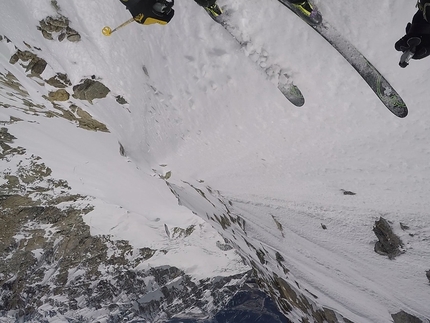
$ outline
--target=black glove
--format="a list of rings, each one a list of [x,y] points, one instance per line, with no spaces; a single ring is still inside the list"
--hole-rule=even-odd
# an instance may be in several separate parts
[[[414,52],[413,53],[412,59],[421,59],[430,55],[430,24],[425,20],[421,11],[418,11],[415,15],[413,19],[412,24],[408,23],[406,27],[406,35],[399,40],[395,43],[395,49],[404,53],[408,51]]]

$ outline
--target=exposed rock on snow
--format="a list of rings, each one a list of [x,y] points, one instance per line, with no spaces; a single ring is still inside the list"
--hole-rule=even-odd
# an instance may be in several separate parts
[[[125,98],[119,95],[118,94],[115,98],[117,103],[122,104],[120,105],[128,104],[128,103]]]
[[[58,41],[62,42],[65,38],[72,42],[77,42],[81,40],[80,34],[69,26],[70,22],[68,18],[63,16],[60,14],[56,17],[49,16],[39,22],[38,30],[40,30],[45,39],[54,40],[54,35],[58,35],[57,37]]]
[[[395,314],[392,314],[392,317],[394,321],[394,323],[422,323],[423,321],[414,316],[403,311],[401,311]]]
[[[375,252],[382,255],[387,255],[391,260],[402,253],[401,248],[403,244],[399,237],[395,235],[390,225],[387,220],[382,217],[377,221],[376,220],[373,230],[378,239],[375,245]]]
[[[343,195],[356,195],[356,193],[348,190],[341,189],[341,190],[343,193]]]
[[[254,270],[259,286],[270,295],[284,314],[290,314],[294,317],[301,317],[302,321],[329,322],[351,322],[351,321],[332,310],[318,305],[316,296],[307,290],[300,287],[298,282],[289,277],[289,270],[284,263],[285,259],[280,253],[267,247],[259,246],[258,240],[250,239],[245,229],[246,223],[232,202],[226,199],[218,192],[209,187],[205,189],[196,187],[188,183],[189,186],[181,187],[169,181],[168,185],[173,194],[177,197],[179,204],[186,206],[203,218],[207,217],[214,227],[216,227],[226,240],[230,242],[240,253],[246,261]],[[200,200],[191,197],[193,193],[206,201],[207,209],[202,208]]]
[[[47,63],[44,59],[40,58],[35,54],[27,50],[23,51],[22,51],[18,49],[16,53],[12,55],[9,62],[12,64],[14,64],[20,61],[24,62],[28,62],[28,64],[26,65],[21,63],[21,66],[25,68],[26,72],[30,71],[32,75],[40,76],[40,74],[42,74],[45,69],[47,65]]]
[[[74,92],[73,97],[77,99],[89,101],[91,103],[94,99],[98,99],[105,98],[110,91],[106,86],[99,81],[97,81],[90,79],[83,79],[80,84],[74,86],[73,89]]]
[[[57,73],[56,75],[46,80],[46,83],[54,87],[59,88],[64,88],[68,87],[72,85],[67,75],[68,74],[61,73]]]
[[[49,92],[48,97],[50,101],[66,101],[70,98],[70,94],[64,89],[59,89],[55,91]]]
[[[240,287],[245,274],[196,281],[176,267],[166,265],[140,270],[135,269],[158,253],[167,251],[148,248],[134,248],[125,240],[113,240],[108,236],[91,236],[89,226],[84,223],[82,216],[92,210],[91,199],[84,196],[69,194],[68,182],[52,178],[50,169],[37,156],[28,156],[24,147],[13,147],[14,136],[2,127],[0,139],[2,151],[1,160],[8,160],[10,168],[15,162],[17,171],[5,170],[0,175],[4,183],[0,187],[0,205],[3,228],[0,232],[0,315],[8,322],[23,320],[27,322],[40,322],[49,317],[64,320],[72,318],[80,322],[91,322],[101,315],[112,322],[137,319],[153,322],[164,321],[177,314],[185,314],[189,311],[202,317],[210,316],[230,299]],[[190,235],[195,228],[191,226],[186,229],[174,228],[172,234],[178,237]]]

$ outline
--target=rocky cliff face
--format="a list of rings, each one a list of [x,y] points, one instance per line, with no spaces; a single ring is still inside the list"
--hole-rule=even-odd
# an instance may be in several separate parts
[[[96,319],[111,322],[139,320],[151,322],[164,321],[178,314],[196,317],[207,317],[212,315],[238,291],[248,274],[208,279],[197,281],[179,269],[168,265],[143,270],[135,269],[156,254],[168,251],[145,248],[134,249],[127,241],[112,240],[110,236],[91,236],[89,227],[81,217],[92,210],[90,197],[70,194],[67,182],[52,177],[50,168],[37,156],[28,155],[25,148],[14,145],[14,137],[4,126],[1,130],[0,144],[2,149],[0,159],[8,162],[9,168],[1,172],[0,201],[2,228],[0,235],[0,314],[4,321],[14,322],[19,319],[25,322],[48,322],[52,320],[83,322],[92,322]]]
[[[347,323],[354,322],[335,310],[321,305],[317,296],[305,287],[290,272],[288,262],[280,252],[263,243],[248,233],[249,227],[256,224],[248,225],[243,215],[242,217],[240,207],[236,207],[235,203],[227,199],[219,192],[210,187],[196,186],[186,182],[181,184],[175,183],[166,183],[178,199],[179,204],[186,206],[202,217],[207,219],[223,236],[228,243],[234,246],[253,269],[256,276],[256,281],[261,289],[267,292],[280,310],[288,318],[295,322],[337,323],[338,322]],[[402,244],[400,240],[392,231],[387,221],[383,218],[375,222],[375,228],[384,227],[383,231],[389,234],[378,235],[378,229],[374,229],[379,240],[386,240],[392,250],[381,253],[377,248],[377,252],[392,258],[401,254],[400,248]],[[397,313],[391,315],[395,323],[422,322],[422,320],[400,309]],[[275,224],[281,235],[284,236],[284,229],[272,214]],[[378,241],[377,245],[382,244]]]
[[[83,216],[93,210],[91,197],[72,194],[70,185],[64,180],[53,177],[50,167],[38,156],[28,153],[26,148],[15,144],[16,136],[8,131],[10,125],[25,121],[13,116],[15,111],[34,116],[66,119],[86,131],[109,131],[104,124],[96,120],[80,106],[69,100],[72,95],[77,100],[91,101],[105,97],[110,91],[94,77],[82,80],[79,84],[73,85],[65,74],[58,73],[53,77],[45,80],[41,75],[50,64],[37,56],[37,48],[29,46],[25,51],[17,49],[10,59],[10,64],[20,66],[22,73],[42,87],[47,85],[56,89],[45,95],[46,104],[36,103],[15,75],[9,72],[0,72],[1,109],[6,109],[11,117],[7,120],[0,120],[0,160],[2,167],[0,174],[0,204],[2,229],[0,233],[0,314],[2,322],[45,322],[58,321],[91,322],[97,321],[112,322],[126,321],[155,322],[165,321],[178,314],[195,317],[210,317],[230,299],[241,286],[249,274],[245,272],[236,276],[212,278],[197,280],[173,266],[164,265],[144,270],[137,267],[159,253],[166,254],[168,250],[149,248],[134,248],[128,241],[112,239],[110,235],[92,236],[89,227],[83,220]],[[58,33],[62,41],[62,32],[71,34],[69,41],[78,40],[66,25],[54,27],[56,20],[46,19],[41,25],[41,31],[47,36],[47,25],[51,24],[50,33]],[[184,237],[192,233],[192,228],[178,228],[171,228],[173,235]],[[6,37],[1,37],[3,44],[14,47]],[[126,104],[125,99],[117,97],[118,104]]]
[[[26,76],[42,86],[46,84],[57,89],[45,96],[46,104],[36,103],[18,79],[10,72],[0,72],[0,92],[8,100],[0,103],[2,109],[7,109],[11,117],[7,120],[0,120],[0,161],[4,167],[0,173],[0,204],[2,228],[0,232],[0,314],[2,322],[45,322],[60,321],[83,322],[122,322],[126,321],[145,322],[156,322],[175,321],[174,317],[192,321],[210,321],[218,313],[217,322],[223,322],[228,318],[242,316],[249,320],[253,314],[256,323],[262,314],[252,307],[259,302],[268,302],[267,295],[259,291],[255,284],[242,286],[252,274],[248,272],[228,277],[219,277],[197,280],[172,265],[164,265],[143,270],[138,267],[158,254],[167,254],[168,250],[149,248],[136,248],[124,240],[115,240],[109,235],[93,236],[82,217],[93,210],[92,197],[72,194],[70,186],[65,180],[54,178],[50,167],[38,156],[28,153],[26,148],[15,144],[18,135],[9,132],[9,126],[24,121],[14,116],[14,111],[35,116],[66,119],[86,131],[109,131],[105,125],[95,119],[81,107],[70,101],[71,93],[76,100],[90,101],[105,97],[110,91],[101,83],[94,78],[86,79],[74,86],[65,74],[58,73],[46,81],[40,76],[49,64],[37,56],[37,49],[29,47],[25,52],[17,49],[9,63],[19,65]],[[285,322],[284,318],[273,304],[265,312],[269,322]],[[170,228],[171,238],[183,238],[193,233],[194,227]],[[221,250],[233,249],[229,244],[219,243],[217,247]],[[116,97],[118,104],[127,103],[122,97]],[[13,46],[5,36],[0,40]],[[46,23],[41,23],[42,33],[47,28]],[[242,291],[236,298],[230,301],[238,291]]]

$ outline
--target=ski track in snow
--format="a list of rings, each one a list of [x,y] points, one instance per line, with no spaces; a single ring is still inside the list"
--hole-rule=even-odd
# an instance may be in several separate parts
[[[390,314],[402,310],[430,318],[430,289],[424,273],[429,269],[430,221],[428,217],[430,172],[429,160],[430,112],[427,108],[429,61],[413,61],[405,70],[398,67],[399,54],[393,50],[394,42],[401,37],[415,10],[411,2],[382,0],[377,3],[361,0],[345,5],[334,0],[316,1],[324,17],[365,55],[403,97],[411,113],[403,121],[391,115],[352,67],[315,32],[276,0],[268,0],[263,7],[258,0],[219,0],[220,4],[234,9],[231,22],[252,39],[253,46],[266,50],[273,65],[287,67],[306,99],[306,105],[299,110],[288,102],[271,82],[246,56],[231,37],[191,0],[177,2],[175,18],[167,26],[130,24],[108,37],[102,36],[101,30],[106,24],[113,28],[130,18],[120,1],[101,1],[57,0],[62,12],[83,37],[77,44],[46,41],[35,27],[39,20],[55,13],[48,1],[18,0],[0,4],[2,15],[0,34],[9,37],[15,45],[25,47],[22,41],[41,48],[40,54],[50,65],[44,76],[58,72],[67,73],[74,85],[85,77],[96,75],[112,91],[108,98],[91,104],[79,102],[95,118],[109,126],[110,134],[84,132],[68,121],[42,118],[1,108],[1,121],[13,114],[28,122],[10,125],[10,132],[18,138],[16,142],[42,158],[56,176],[67,180],[75,192],[95,197],[96,210],[85,218],[94,234],[112,234],[119,239],[128,239],[136,247],[161,246],[169,248],[174,256],[153,259],[151,265],[171,263],[200,278],[206,275],[227,275],[245,270],[234,253],[225,255],[214,246],[221,237],[184,207],[179,207],[164,182],[156,176],[170,170],[174,179],[192,182],[199,180],[233,198],[250,226],[250,234],[265,247],[282,253],[295,277],[324,304],[359,322],[391,322]],[[390,220],[405,243],[406,253],[391,261],[374,253],[372,224],[381,215]],[[25,77],[18,66],[7,63],[14,50],[1,42],[0,61],[3,67],[13,73],[37,103],[46,102],[40,97],[48,91]],[[198,236],[179,244],[167,238],[164,223],[167,227],[197,225]],[[114,100],[115,95],[123,95],[130,104],[122,108]],[[202,241],[206,241],[198,265],[194,261]],[[285,231],[282,237],[271,215],[281,222]],[[118,141],[124,146],[128,158],[118,155]],[[342,196],[341,189],[353,190],[357,195],[348,197]],[[410,231],[402,232],[398,227],[399,221],[409,225]],[[1,97],[2,102],[13,104],[13,99]]]

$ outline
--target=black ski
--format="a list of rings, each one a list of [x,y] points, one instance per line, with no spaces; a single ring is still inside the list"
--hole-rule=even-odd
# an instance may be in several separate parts
[[[303,16],[298,9],[286,0],[277,0],[292,11],[304,21],[308,24],[317,32],[341,54],[362,77],[382,102],[392,113],[398,117],[403,118],[407,116],[408,110],[403,100],[400,96],[382,75],[357,48],[346,39],[333,27],[326,21],[321,18],[323,18],[319,12],[312,18]]]

